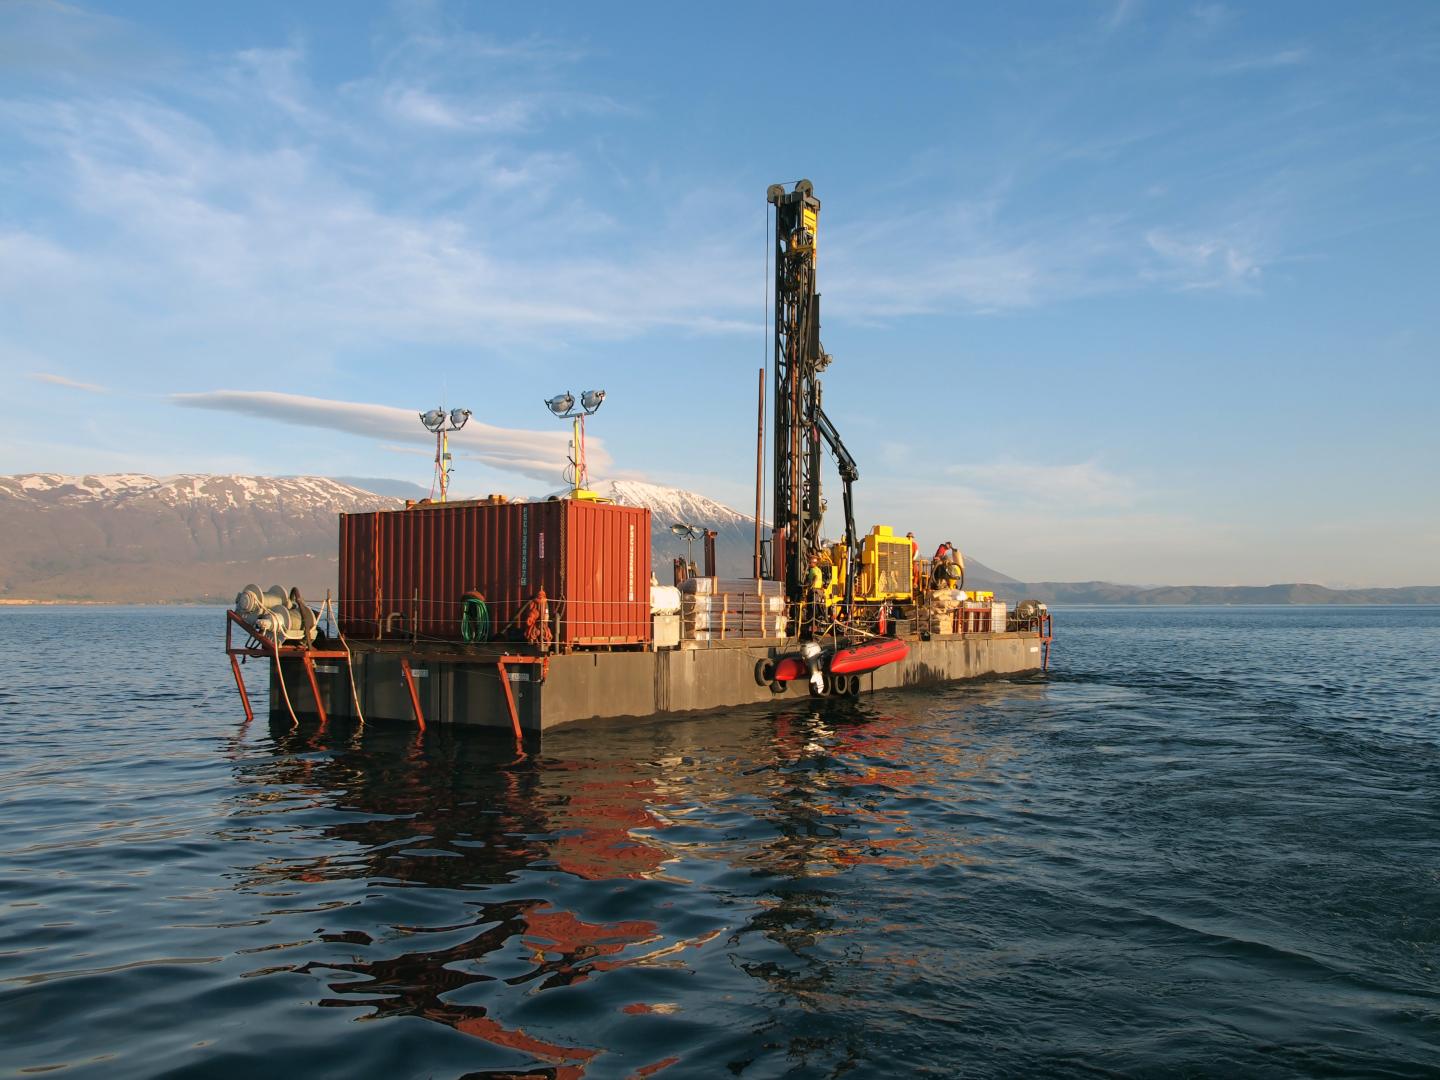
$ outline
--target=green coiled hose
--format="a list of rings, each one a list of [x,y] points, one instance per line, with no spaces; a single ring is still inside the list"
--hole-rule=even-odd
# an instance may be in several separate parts
[[[488,640],[491,626],[488,608],[483,598],[478,593],[468,593],[462,598],[461,629],[462,639],[468,643],[484,642]]]

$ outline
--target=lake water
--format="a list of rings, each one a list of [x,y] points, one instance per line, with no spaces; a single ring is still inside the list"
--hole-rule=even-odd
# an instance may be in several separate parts
[[[1440,1053],[1440,608],[1071,609],[1058,612],[1053,674],[867,698],[857,707],[775,709],[551,733],[537,759],[516,763],[512,745],[474,733],[333,724],[328,733],[243,719],[223,655],[217,609],[0,609],[0,1068],[72,1076],[479,1077],[1436,1076]]]

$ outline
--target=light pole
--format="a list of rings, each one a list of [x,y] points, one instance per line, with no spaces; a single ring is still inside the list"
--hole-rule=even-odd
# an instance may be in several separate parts
[[[577,410],[575,396],[568,390],[545,401],[547,408],[559,419],[572,421],[572,436],[568,475],[564,477],[571,485],[570,498],[595,500],[599,497],[588,489],[588,472],[586,464],[585,439],[585,418],[597,411],[605,399],[606,390],[588,390],[583,392]]]
[[[694,574],[694,566],[692,554],[693,541],[703,536],[703,530],[698,526],[686,523],[676,522],[669,527],[672,534],[685,539],[687,544],[687,555],[686,560],[688,573]]]
[[[448,481],[451,471],[451,455],[448,449],[448,433],[462,429],[472,414],[469,409],[457,408],[448,411],[442,407],[418,414],[422,424],[436,436],[435,480],[432,484],[432,496],[437,482],[439,489],[439,501],[443,503],[447,500]]]

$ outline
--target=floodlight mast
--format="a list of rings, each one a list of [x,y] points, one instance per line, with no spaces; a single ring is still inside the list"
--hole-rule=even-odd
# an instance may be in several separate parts
[[[451,464],[452,456],[448,448],[448,433],[462,429],[472,414],[471,410],[462,408],[447,410],[443,406],[418,414],[422,425],[436,436],[435,474],[431,491],[432,499],[438,486],[439,495],[438,502],[445,503],[447,498],[449,476],[454,471]]]
[[[605,400],[606,390],[588,390],[582,392],[577,410],[575,396],[570,391],[565,391],[545,401],[547,408],[559,419],[572,421],[572,435],[568,465],[564,478],[571,484],[570,498],[595,501],[600,497],[588,488],[588,470],[586,462],[585,435],[585,418],[598,410]]]
[[[700,527],[689,523],[675,522],[669,527],[672,534],[685,539],[687,544],[687,552],[686,561],[688,574],[694,575],[695,570],[692,547],[693,541],[703,535]]]

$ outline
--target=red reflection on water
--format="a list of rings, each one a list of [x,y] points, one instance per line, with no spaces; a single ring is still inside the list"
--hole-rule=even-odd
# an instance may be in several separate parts
[[[523,940],[531,948],[536,966],[534,970],[506,981],[514,986],[544,977],[540,989],[583,982],[593,970],[605,970],[610,966],[594,962],[597,958],[616,955],[633,945],[644,944],[661,939],[658,923],[648,920],[636,920],[607,924],[588,924],[568,911],[534,909],[525,914],[527,930]]]
[[[630,1080],[639,1080],[656,1074],[681,1060],[679,1056],[671,1056],[636,1070],[630,1074]]]
[[[666,827],[648,808],[661,800],[645,764],[627,759],[580,763],[547,762],[522,769],[495,766],[481,744],[461,739],[392,747],[380,731],[370,736],[376,747],[344,747],[332,757],[310,758],[304,740],[287,731],[276,741],[290,754],[247,767],[262,775],[267,787],[243,800],[250,815],[275,794],[285,803],[246,830],[251,840],[300,824],[316,808],[328,814],[314,832],[316,850],[298,857],[293,853],[249,867],[240,887],[272,887],[348,878],[369,882],[371,888],[482,889],[548,864],[585,882],[653,876],[673,854],[639,831]],[[325,978],[331,993],[320,1006],[368,1010],[368,1018],[417,1016],[534,1059],[523,1066],[490,1074],[579,1078],[607,1048],[573,1044],[562,1030],[532,1032],[505,1021],[504,1012],[523,994],[578,984],[606,971],[637,965],[685,963],[680,954],[715,940],[721,930],[668,943],[659,923],[649,918],[591,922],[562,904],[536,898],[474,904],[451,926],[387,926],[403,935],[411,951],[397,956],[366,957],[398,939],[385,929],[316,931],[317,939],[356,950],[354,954],[283,969]],[[673,1056],[644,1066],[630,1075],[650,1077],[678,1061]],[[525,970],[511,977],[517,954]],[[277,817],[294,808],[297,818]]]
[[[720,930],[633,956],[621,956],[633,947],[663,940],[658,924],[648,919],[594,924],[538,901],[487,907],[479,922],[492,925],[468,941],[448,948],[377,960],[342,963],[311,963],[290,970],[301,973],[340,972],[364,977],[329,982],[329,990],[343,996],[320,999],[321,1007],[370,1008],[374,1018],[403,1015],[425,1018],[503,1048],[519,1051],[554,1069],[554,1077],[579,1078],[604,1048],[569,1045],[540,1038],[519,1027],[507,1026],[484,1006],[460,1004],[445,999],[468,985],[495,982],[494,977],[483,973],[484,961],[518,938],[533,959],[533,970],[504,981],[513,986],[539,981],[536,992],[581,983],[593,973],[657,961],[714,940]],[[632,1075],[650,1076],[680,1059],[671,1057],[647,1066]],[[662,1007],[642,1006],[622,1009],[628,1014],[671,1011]],[[455,927],[411,928],[410,933],[451,932]]]
[[[495,1045],[527,1053],[536,1059],[558,1066],[551,1075],[557,1080],[577,1080],[585,1074],[585,1065],[600,1054],[600,1050],[584,1047],[571,1047],[547,1042],[529,1035],[519,1028],[508,1029],[490,1017],[479,1016],[462,1019],[453,1025],[460,1032],[483,1039]]]
[[[591,881],[612,878],[640,879],[656,872],[672,856],[660,846],[634,835],[632,829],[664,827],[648,811],[649,804],[658,798],[653,779],[641,774],[632,762],[570,763],[553,767],[554,772],[570,773],[583,769],[592,777],[578,784],[571,779],[566,783],[567,801],[550,811],[549,826],[560,834],[551,841],[551,855],[558,868]]]
[[[322,1007],[371,1008],[375,1018],[403,1015],[422,1017],[498,1046],[524,1053],[555,1069],[554,1077],[579,1078],[586,1064],[604,1051],[598,1048],[568,1045],[544,1039],[498,1020],[485,1006],[461,1004],[446,1000],[447,996],[468,986],[496,981],[481,970],[484,961],[518,937],[526,941],[536,924],[552,933],[564,932],[574,960],[591,944],[601,942],[617,951],[626,947],[628,927],[592,926],[560,917],[562,913],[534,912],[537,901],[484,907],[476,924],[493,924],[466,942],[444,949],[408,953],[396,957],[346,963],[313,963],[294,969],[300,973],[341,972],[364,977],[331,982],[328,989],[343,996],[319,1000]],[[448,933],[456,927],[410,928],[409,933]],[[521,978],[527,980],[558,968],[550,963]]]

